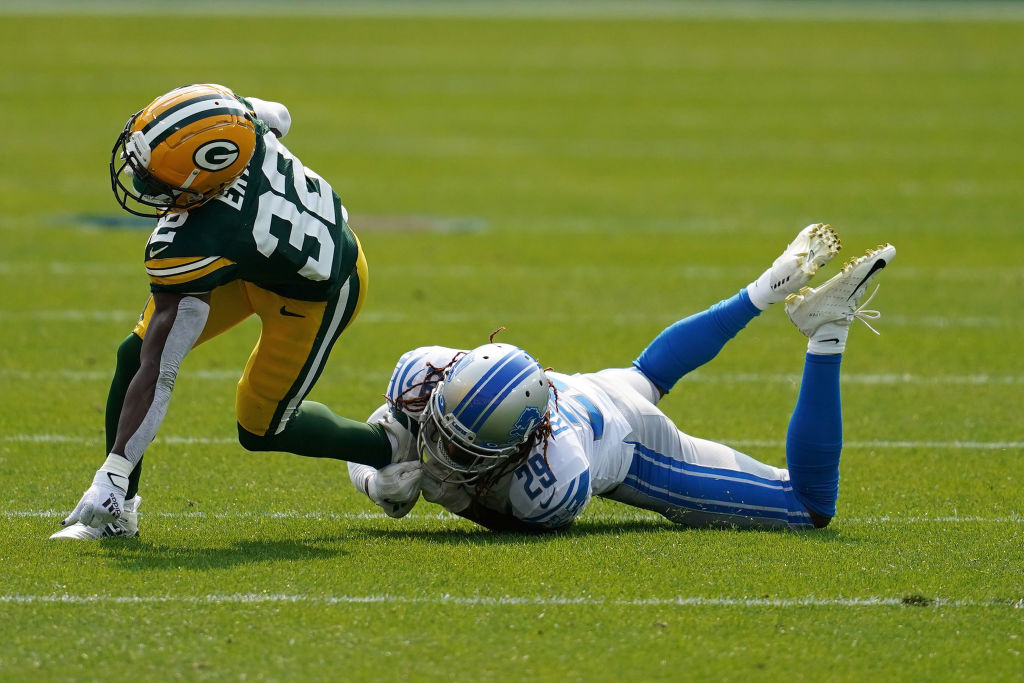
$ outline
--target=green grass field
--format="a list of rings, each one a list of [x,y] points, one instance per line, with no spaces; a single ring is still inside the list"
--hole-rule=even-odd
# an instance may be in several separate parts
[[[670,16],[536,17],[324,14],[265,16],[3,14],[0,18],[0,127],[4,138],[0,187],[0,680],[330,679],[339,680],[1022,680],[1024,676],[1024,362],[1020,340],[1024,315],[1024,94],[1024,20],[929,20],[916,15],[886,19],[884,7],[874,19],[758,19]],[[106,172],[109,150],[128,115],[180,83],[212,82],[289,105],[294,121],[288,147],[330,181],[343,198],[370,261],[371,287],[362,315],[341,340],[312,398],[359,419],[376,407],[397,356],[418,344],[479,345],[494,329],[562,372],[626,365],[658,330],[748,284],[807,222],[828,221],[842,234],[845,258],[888,240],[900,253],[879,280],[880,338],[859,325],[844,360],[845,439],[838,518],[822,533],[776,533],[685,530],[645,512],[596,500],[569,532],[539,538],[491,534],[423,502],[405,520],[390,520],[351,488],[343,463],[247,453],[234,442],[234,384],[259,333],[252,320],[188,357],[163,429],[145,459],[141,539],[83,545],[47,542],[103,459],[103,407],[116,349],[148,297],[142,255],[147,227],[121,224]],[[723,441],[778,466],[803,360],[804,340],[780,310],[770,310],[661,404],[688,433]]]

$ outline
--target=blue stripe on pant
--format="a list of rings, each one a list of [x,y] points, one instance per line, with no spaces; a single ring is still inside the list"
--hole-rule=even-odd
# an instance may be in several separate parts
[[[660,513],[673,522],[695,527],[716,526],[730,526],[756,528],[810,528],[812,524],[805,508],[797,499],[788,481],[763,477],[736,470],[695,465],[662,454],[634,441],[634,456],[628,473],[623,483],[606,497]]]

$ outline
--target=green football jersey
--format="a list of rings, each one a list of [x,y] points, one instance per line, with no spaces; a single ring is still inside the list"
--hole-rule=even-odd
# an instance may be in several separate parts
[[[145,263],[153,292],[189,294],[204,293],[233,280],[241,279],[286,297],[319,302],[335,296],[356,265],[358,246],[347,224],[347,212],[329,184],[290,153],[261,121],[257,121],[257,144],[252,158],[240,178],[219,196],[194,209],[161,216],[146,246]]]

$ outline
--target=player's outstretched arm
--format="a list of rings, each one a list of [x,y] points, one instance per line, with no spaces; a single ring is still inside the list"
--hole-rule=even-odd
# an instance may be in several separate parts
[[[129,474],[155,436],[168,408],[171,393],[181,362],[197,340],[205,325],[209,312],[208,295],[179,295],[156,293],[154,297],[155,309],[141,349],[141,365],[128,388],[119,421],[113,448],[94,478],[92,485],[85,493],[73,512],[61,523],[65,526],[78,522],[94,527],[112,522],[121,516]]]

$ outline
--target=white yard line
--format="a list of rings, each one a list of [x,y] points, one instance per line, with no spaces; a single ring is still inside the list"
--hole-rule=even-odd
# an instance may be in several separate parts
[[[0,378],[30,382],[35,382],[43,380],[80,381],[95,381],[110,382],[113,375],[114,366],[112,358],[110,367],[102,370],[69,370],[35,371],[6,368],[0,369]],[[190,370],[186,373],[190,379],[209,381],[236,381],[241,377],[243,366],[236,369],[224,370]],[[385,382],[391,374],[381,373],[372,374],[373,378],[380,378]],[[367,377],[372,376],[368,372]]]
[[[902,449],[1002,450],[1015,450],[1024,448],[1024,441],[909,441],[873,440],[869,441],[843,441],[843,449],[864,449],[879,450]],[[785,440],[729,439],[712,439],[736,448],[758,447],[769,448],[785,448]]]
[[[95,437],[40,433],[38,434],[26,434],[0,435],[0,442],[51,443],[89,443],[102,441],[102,436]],[[173,444],[195,444],[208,445],[237,443],[237,437],[186,437],[165,436],[156,438],[157,442]]]
[[[894,523],[899,524],[961,524],[986,523],[1009,524],[1024,524],[1024,516],[983,517],[966,515],[938,516],[934,517],[922,516],[916,516],[904,517],[888,515],[869,517],[837,518],[837,522],[848,524],[861,524],[866,525]]]
[[[270,593],[245,593],[192,595],[172,594],[145,596],[133,595],[16,594],[0,594],[0,604],[158,604],[171,603],[194,604],[279,604],[296,603],[330,605],[365,604],[415,604],[469,606],[549,606],[654,607],[772,607],[780,608],[827,607],[859,608],[870,607],[898,607],[914,605],[913,598],[876,597],[826,598],[814,596],[791,598],[712,597],[692,596],[659,597],[624,599],[606,599],[598,597],[520,596],[460,596],[445,594],[430,596],[408,596],[389,594],[365,595],[342,595]],[[1024,609],[1024,599],[1016,602],[960,600],[933,598],[920,605],[937,608],[995,608]]]
[[[1024,376],[1014,375],[987,374],[983,373],[967,375],[917,375],[910,373],[889,373],[869,374],[846,373],[841,376],[841,381],[846,384],[869,385],[941,385],[1000,386],[1024,384]],[[681,382],[697,382],[717,384],[773,384],[778,383],[798,385],[802,379],[800,373],[715,373],[698,370],[686,376]]]
[[[219,520],[260,519],[329,521],[358,521],[391,520],[383,513],[370,511],[345,513],[326,511],[301,512],[295,511],[261,512],[236,511],[224,512],[208,512],[191,510],[178,512],[164,511],[141,511],[139,516],[178,519],[210,519]],[[1024,516],[1013,515],[989,517],[953,514],[937,516],[901,516],[891,515],[860,517],[836,517],[836,523],[842,525],[913,524],[921,525],[934,524],[1024,524]],[[585,514],[581,522],[630,522],[660,520],[660,516],[652,512],[638,511],[624,514],[604,513]],[[0,512],[0,518],[62,519],[69,510],[9,510]],[[411,513],[404,519],[431,521],[444,520],[453,521],[461,518],[446,512],[441,511],[432,513]]]
[[[140,262],[126,262],[108,263],[89,261],[74,262],[60,261],[45,261],[41,262],[21,261],[14,262],[8,261],[0,261],[0,275],[11,275],[40,274],[75,277],[83,275],[106,275],[117,274],[130,275],[143,273],[144,268]]]
[[[39,309],[24,311],[0,311],[0,321],[39,321],[72,322],[123,321],[137,320],[142,310],[86,309]]]

